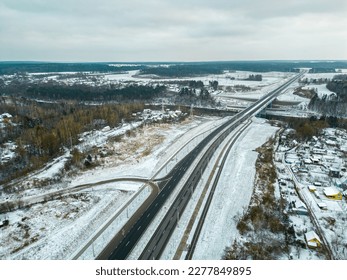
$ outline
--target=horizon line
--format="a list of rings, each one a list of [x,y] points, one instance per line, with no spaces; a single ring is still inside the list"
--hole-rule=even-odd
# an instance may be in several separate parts
[[[188,61],[168,61],[162,60],[154,61],[156,60],[150,61],[108,61],[68,61],[34,60],[0,60],[0,63],[37,63],[35,64],[43,63],[47,64],[51,63],[60,64],[65,64],[69,63],[76,64],[85,64],[83,63],[100,64],[114,63],[123,64],[151,64],[156,63],[154,64],[165,63],[171,64],[180,63],[190,63],[194,64],[199,63],[217,63],[240,62],[308,62],[312,63],[317,62],[347,62],[347,59],[241,59],[239,60],[210,60]]]

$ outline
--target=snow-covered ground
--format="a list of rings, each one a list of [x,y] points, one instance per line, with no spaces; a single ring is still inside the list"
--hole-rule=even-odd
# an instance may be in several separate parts
[[[319,98],[323,98],[324,96],[328,97],[332,95],[336,95],[337,94],[333,92],[328,89],[327,90],[326,84],[322,84],[318,85],[311,85],[303,87],[303,89],[309,89],[307,90],[314,89],[316,91],[319,97]]]
[[[126,186],[116,183],[114,187],[107,186],[68,195],[62,197],[61,199],[35,205],[29,208],[14,211],[1,215],[2,218],[9,220],[9,225],[1,229],[0,238],[1,240],[0,259],[65,259],[82,243],[88,241],[90,236],[98,229],[100,223],[120,207],[129,198],[133,191],[123,191]]]
[[[340,73],[306,73],[303,77],[303,79],[307,78],[308,80],[319,79],[323,79],[328,78],[326,79],[331,79],[335,76],[339,74]]]

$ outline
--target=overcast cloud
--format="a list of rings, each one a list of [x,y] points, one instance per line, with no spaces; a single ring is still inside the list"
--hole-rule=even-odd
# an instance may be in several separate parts
[[[225,60],[278,59],[347,59],[347,0],[290,0],[286,1],[270,0],[123,0],[0,0],[0,60],[86,61],[192,61]]]

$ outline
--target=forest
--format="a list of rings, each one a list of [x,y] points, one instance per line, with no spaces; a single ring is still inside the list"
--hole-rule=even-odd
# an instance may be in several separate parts
[[[340,69],[347,68],[347,61],[282,61],[278,60],[268,61],[263,60],[261,61],[222,61],[200,62],[173,62],[157,63],[141,63],[139,64],[134,62],[125,64],[114,62],[86,63],[58,63],[36,62],[0,62],[0,75],[11,75],[17,73],[41,73],[64,72],[101,72],[114,73],[135,70],[140,70],[140,74],[145,75],[156,75],[162,77],[191,77],[201,75],[220,74],[224,71],[241,71],[264,72],[276,71],[287,72],[292,72],[299,71],[299,68],[311,68],[310,73],[336,72],[336,69]]]
[[[11,75],[17,73],[42,73],[65,72],[115,72],[121,72],[126,71],[137,70],[141,69],[147,66],[142,65],[134,64],[121,65],[117,67],[112,66],[112,64],[108,63],[57,63],[35,62],[0,62],[0,75]]]
[[[165,90],[165,86],[154,86],[132,85],[121,88],[109,88],[102,86],[100,87],[84,85],[73,85],[71,86],[59,84],[37,84],[29,87],[23,94],[24,96],[32,98],[42,98],[50,100],[63,100],[96,101],[109,101],[113,100],[121,102],[126,101],[148,100],[157,97]]]
[[[162,77],[192,77],[202,75],[221,74],[226,71],[232,72],[237,71],[267,72],[273,71],[288,72],[298,72],[300,68],[310,68],[310,73],[319,73],[328,72],[335,73],[337,68],[347,68],[347,62],[343,61],[328,62],[324,61],[313,61],[315,62],[307,61],[227,61],[223,62],[209,62],[183,63],[161,67],[153,67],[143,68],[140,72],[140,74],[147,75],[156,75]]]
[[[339,117],[347,117],[347,75],[336,75],[332,80],[327,83],[327,88],[331,91],[336,93],[333,95],[320,97],[316,94],[311,100],[308,106],[309,109],[314,110],[324,115]]]
[[[0,179],[0,183],[8,182],[12,179],[26,174],[31,171],[41,167],[49,160],[61,154],[65,148],[71,148],[78,143],[79,136],[82,132],[101,128],[105,126],[116,127],[124,120],[130,119],[133,112],[140,111],[144,109],[144,104],[135,102],[119,104],[111,104],[95,106],[88,106],[74,102],[40,103],[30,100],[12,97],[9,101],[8,97],[0,100],[0,111],[7,112],[13,116],[12,122],[7,124],[6,129],[2,131],[1,136],[0,143],[11,141],[16,144],[16,153],[17,157],[12,162],[0,165],[1,174]],[[72,160],[82,156],[75,152],[72,155]]]
[[[146,85],[142,85],[132,84],[128,86],[118,87],[116,85],[112,84],[108,86],[103,85],[99,86],[84,84],[76,84],[68,85],[54,81],[50,81],[45,83],[41,82],[31,83],[27,81],[13,80],[12,82],[6,85],[0,83],[0,94],[9,95],[18,97],[19,96],[26,98],[52,100],[65,100],[88,101],[106,101],[129,102],[149,100],[159,96],[166,90],[165,86],[155,85],[156,86]]]

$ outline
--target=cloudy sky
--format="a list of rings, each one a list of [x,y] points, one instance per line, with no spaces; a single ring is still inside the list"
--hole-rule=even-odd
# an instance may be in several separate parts
[[[223,60],[300,59],[347,59],[347,0],[0,0],[0,61],[17,60],[62,61],[200,61]]]

